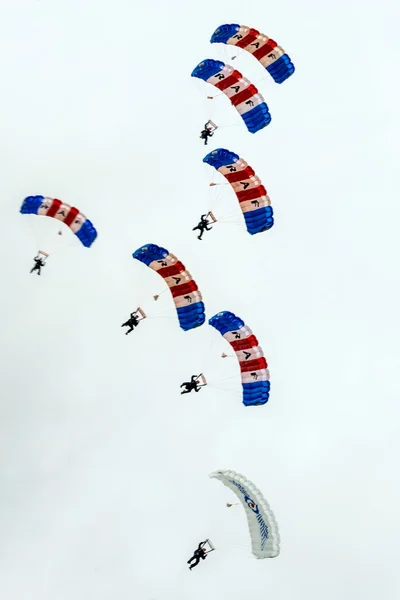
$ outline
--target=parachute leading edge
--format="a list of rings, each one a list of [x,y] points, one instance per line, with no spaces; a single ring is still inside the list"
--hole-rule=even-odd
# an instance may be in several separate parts
[[[278,527],[275,517],[267,502],[260,491],[254,484],[241,474],[231,470],[219,470],[210,474],[209,477],[218,479],[227,487],[233,491],[236,495],[245,509],[252,545],[252,551],[257,559],[273,558],[278,556],[280,552],[280,539]]]

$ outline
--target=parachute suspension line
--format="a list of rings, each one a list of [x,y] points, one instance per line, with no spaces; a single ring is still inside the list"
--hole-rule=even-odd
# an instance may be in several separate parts
[[[163,307],[165,308],[152,317],[153,318],[160,317],[160,318],[165,316],[168,317],[175,319],[176,317],[174,307]]]
[[[212,339],[207,352],[206,352],[203,364],[203,366],[201,371],[202,375],[205,371],[207,366],[208,366],[210,357],[211,355],[214,344],[214,340]]]
[[[219,391],[226,391],[234,394],[241,398],[243,396],[242,392],[240,392],[237,390],[212,384],[209,383],[208,385],[212,388],[213,388]]]
[[[242,231],[242,223],[238,221],[227,221],[220,219],[219,220],[220,222],[225,225],[233,225],[241,229]]]
[[[219,218],[219,220],[221,223],[228,224],[238,224],[242,229],[242,220],[240,217],[236,217],[230,216],[229,217],[225,217]]]
[[[146,315],[146,317],[150,319],[167,319],[176,320],[176,317],[174,313],[174,309],[172,307],[170,308],[166,308],[160,312],[156,314],[152,314],[152,308]]]
[[[220,125],[219,127],[220,129],[225,128],[238,127],[243,125],[240,123],[231,123],[233,124]]]
[[[176,317],[172,316],[164,315],[154,315],[147,318],[154,319],[163,319],[176,320]]]
[[[218,384],[218,383],[230,380],[236,380],[237,378],[237,374],[233,375],[217,379],[213,380],[212,379],[212,383],[214,383]]]
[[[215,190],[211,190],[210,188],[211,193],[214,197],[212,201],[213,207],[214,208],[219,210],[219,208],[222,202],[223,194],[223,188],[217,187],[217,189]]]
[[[224,196],[225,191],[225,186],[231,185],[225,181],[219,182],[214,180],[219,177],[223,177],[215,170],[213,170],[212,175],[212,181],[208,185],[209,204],[211,205],[213,210],[218,210]],[[209,181],[210,175],[210,168],[208,164],[203,163],[205,169],[206,169],[207,178]],[[218,216],[218,221],[220,220]]]
[[[237,379],[237,375],[233,375],[228,377],[217,379],[212,379],[210,384],[209,382],[210,387],[211,386],[215,386],[225,382],[232,383]]]

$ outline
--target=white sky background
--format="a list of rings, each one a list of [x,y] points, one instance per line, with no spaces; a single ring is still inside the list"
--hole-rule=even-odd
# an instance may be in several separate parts
[[[132,599],[176,600],[264,598],[279,600],[395,599],[400,593],[397,561],[399,549],[399,358],[398,193],[399,85],[399,2],[313,1],[272,3],[235,1],[171,2],[4,0],[0,5],[1,241],[2,386],[0,424],[0,597],[9,600]],[[271,401],[264,407],[245,409],[235,393],[206,388],[196,395],[180,397],[179,384],[207,363],[212,373],[235,374],[237,366],[217,359],[228,347],[208,325],[187,333],[179,329],[168,292],[155,305],[151,295],[164,290],[161,278],[131,258],[131,252],[148,241],[167,247],[184,262],[200,286],[209,317],[221,310],[231,310],[248,322],[263,346],[271,371]],[[208,43],[214,28],[228,21],[258,28],[278,41],[293,59],[297,73],[278,87],[251,56],[241,55],[235,66],[258,85],[271,110],[272,124],[251,136],[225,97],[215,103],[222,127],[206,149],[197,136],[210,113],[203,99],[212,89],[190,78],[191,70],[204,58],[230,59],[232,49]],[[201,163],[206,150],[226,146],[253,165],[270,193],[275,213],[275,228],[264,234],[249,237],[243,225],[219,224],[199,242],[191,230],[201,213],[214,207],[212,191],[221,190],[219,205],[228,216],[239,210],[229,189],[206,187],[214,173]],[[28,275],[37,246],[26,217],[18,213],[23,198],[32,193],[58,197],[80,208],[94,222],[100,236],[89,251],[79,245],[51,257],[41,277]],[[217,468],[231,468],[247,475],[263,491],[277,518],[281,535],[281,554],[277,559],[257,561],[251,554],[246,520],[241,507],[226,509],[231,493],[207,475]],[[167,312],[169,319],[149,319],[128,337],[119,326],[139,303],[153,314]],[[219,549],[191,573],[185,564],[195,546],[209,536]]]

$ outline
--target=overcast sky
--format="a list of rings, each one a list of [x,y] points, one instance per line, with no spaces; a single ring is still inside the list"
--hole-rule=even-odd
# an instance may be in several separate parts
[[[126,0],[2,0],[0,7],[0,121],[1,206],[0,237],[2,264],[1,306],[2,387],[0,406],[0,596],[6,600],[217,600],[251,598],[258,600],[393,600],[399,596],[399,341],[399,221],[398,184],[400,5],[395,1],[336,0],[268,3],[218,0],[133,2]],[[220,310],[231,310],[245,320],[260,340],[271,370],[271,401],[263,407],[246,408],[241,404],[239,374],[235,360],[218,358],[229,347],[208,324],[189,332],[180,331],[168,291],[155,303],[152,296],[165,290],[162,279],[130,256],[135,249],[150,241],[166,247],[188,267],[203,294],[208,318]],[[269,105],[273,122],[255,135],[250,134],[227,99],[203,100],[212,89],[189,74],[204,57],[230,61],[233,49],[208,43],[212,32],[222,23],[245,23],[276,39],[291,56],[297,72],[280,86],[245,52],[233,64],[257,85]],[[206,150],[198,134],[209,116],[221,125],[208,148],[226,147],[251,163],[270,194],[275,214],[274,229],[256,236],[248,236],[235,197],[226,186],[208,188],[214,171],[201,162]],[[235,497],[208,473],[221,467],[242,472],[262,490],[276,516],[281,536],[281,555],[274,560],[256,560],[252,552],[243,508],[225,508]],[[23,197],[36,193],[59,198],[80,208],[98,229],[98,239],[89,251],[65,233],[60,239],[41,219],[18,214]],[[41,277],[28,274],[37,249],[47,249],[51,232],[64,249],[51,255]],[[181,397],[179,383],[201,370],[219,385]],[[190,573],[186,562],[197,543],[208,536],[218,549]],[[193,229],[200,214],[212,208],[221,221],[199,242]],[[151,316],[127,337],[120,325],[139,304]]]

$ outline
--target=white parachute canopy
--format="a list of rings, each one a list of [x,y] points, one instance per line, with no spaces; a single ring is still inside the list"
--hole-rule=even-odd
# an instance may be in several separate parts
[[[246,513],[252,544],[252,552],[259,559],[278,557],[280,550],[280,540],[277,522],[267,502],[260,491],[254,484],[241,474],[231,470],[219,470],[210,474],[209,477],[219,479],[222,483],[233,491],[239,499],[244,507]]]

